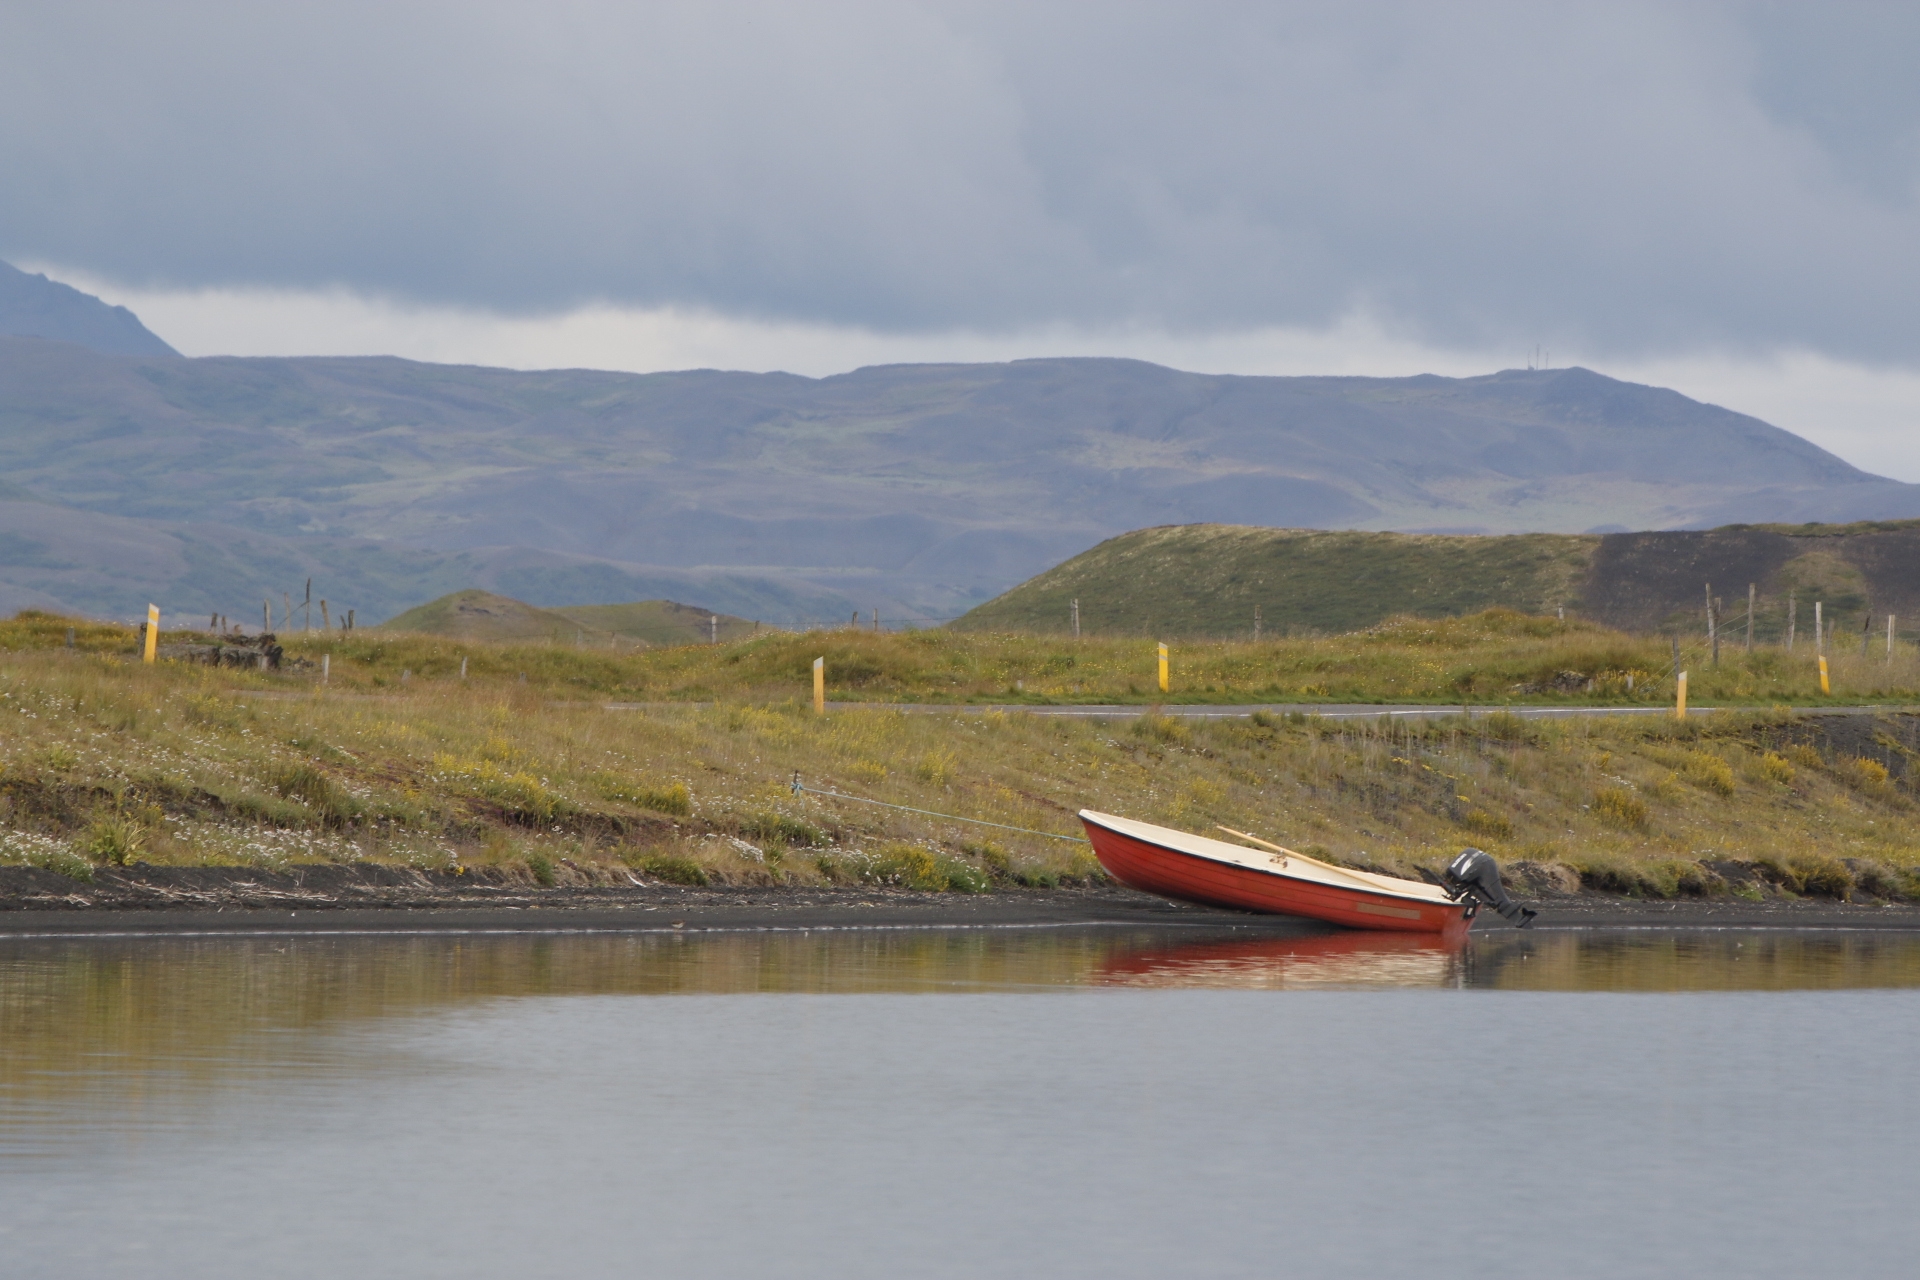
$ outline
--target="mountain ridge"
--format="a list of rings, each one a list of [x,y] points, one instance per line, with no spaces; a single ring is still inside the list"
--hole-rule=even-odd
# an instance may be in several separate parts
[[[869,367],[825,378],[702,370],[645,375],[586,370],[516,371],[371,358],[128,357],[32,338],[0,338],[0,467],[14,495],[113,517],[244,531],[325,557],[344,545],[383,545],[396,557],[562,559],[580,576],[601,565],[606,587],[545,591],[537,580],[420,583],[425,595],[479,585],[540,604],[688,596],[784,626],[842,619],[853,606],[928,624],[955,615],[1106,539],[1148,525],[1203,523],[1415,531],[1566,532],[1920,516],[1920,487],[1878,477],[1757,418],[1585,370],[1508,370],[1472,378],[1278,378],[1184,373],[1137,361],[1085,358]],[[0,585],[54,593],[47,573],[0,557]],[[636,583],[638,573],[698,576],[706,586]],[[412,603],[393,590],[363,618]]]
[[[176,351],[141,323],[131,310],[111,304],[40,274],[30,274],[0,261],[0,336],[33,337],[77,344],[105,354],[152,356],[179,356]]]

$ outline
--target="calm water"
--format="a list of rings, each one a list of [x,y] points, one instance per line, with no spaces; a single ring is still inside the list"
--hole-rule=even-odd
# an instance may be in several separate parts
[[[1920,1244],[1920,938],[1898,935],[1756,933],[1510,936],[1454,952],[1365,935],[1249,941],[1147,932],[1008,931],[654,936],[0,940],[0,1273],[10,1277],[543,1277],[1911,1276]]]

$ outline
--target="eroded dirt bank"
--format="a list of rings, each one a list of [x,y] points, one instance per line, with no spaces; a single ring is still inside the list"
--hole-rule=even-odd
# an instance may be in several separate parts
[[[1317,924],[1177,904],[1115,886],[959,894],[876,887],[683,886],[650,882],[545,887],[481,873],[457,875],[370,864],[313,866],[272,873],[249,868],[103,867],[89,883],[35,868],[0,868],[0,934],[120,932],[284,931],[595,930],[1017,927],[1079,924],[1200,925],[1277,932],[1318,930]],[[1535,928],[1920,928],[1920,906],[1780,897],[1759,901],[1730,898],[1649,901],[1586,891],[1525,895],[1541,914]],[[1484,933],[1510,927],[1487,912],[1474,927]]]

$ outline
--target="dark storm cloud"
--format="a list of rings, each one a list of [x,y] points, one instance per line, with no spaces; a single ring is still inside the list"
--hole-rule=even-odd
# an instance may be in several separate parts
[[[1720,344],[1802,344],[1843,356],[1910,361],[1920,337],[1919,88],[1920,24],[1901,7],[1432,5],[816,4],[91,4],[68,1],[0,11],[0,257],[63,263],[143,285],[340,285],[404,299],[533,311],[598,299],[897,328],[1137,321],[1188,330],[1319,323],[1364,307],[1438,342],[1547,341],[1627,354]]]

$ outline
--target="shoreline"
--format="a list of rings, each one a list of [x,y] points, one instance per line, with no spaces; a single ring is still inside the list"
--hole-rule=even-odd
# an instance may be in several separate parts
[[[1223,930],[1251,937],[1346,932],[1318,922],[1176,903],[1114,885],[960,894],[868,886],[683,886],[655,883],[616,887],[476,884],[461,877],[390,867],[333,865],[271,873],[248,868],[108,868],[88,884],[34,868],[0,867],[0,937],[140,935],[666,932],[1131,927]],[[1519,899],[1540,913],[1531,932],[1638,930],[1920,930],[1920,904],[1880,904],[1804,898],[1751,901],[1724,898],[1640,899],[1584,891]],[[1484,910],[1474,923],[1474,935],[1518,932],[1492,912]]]

